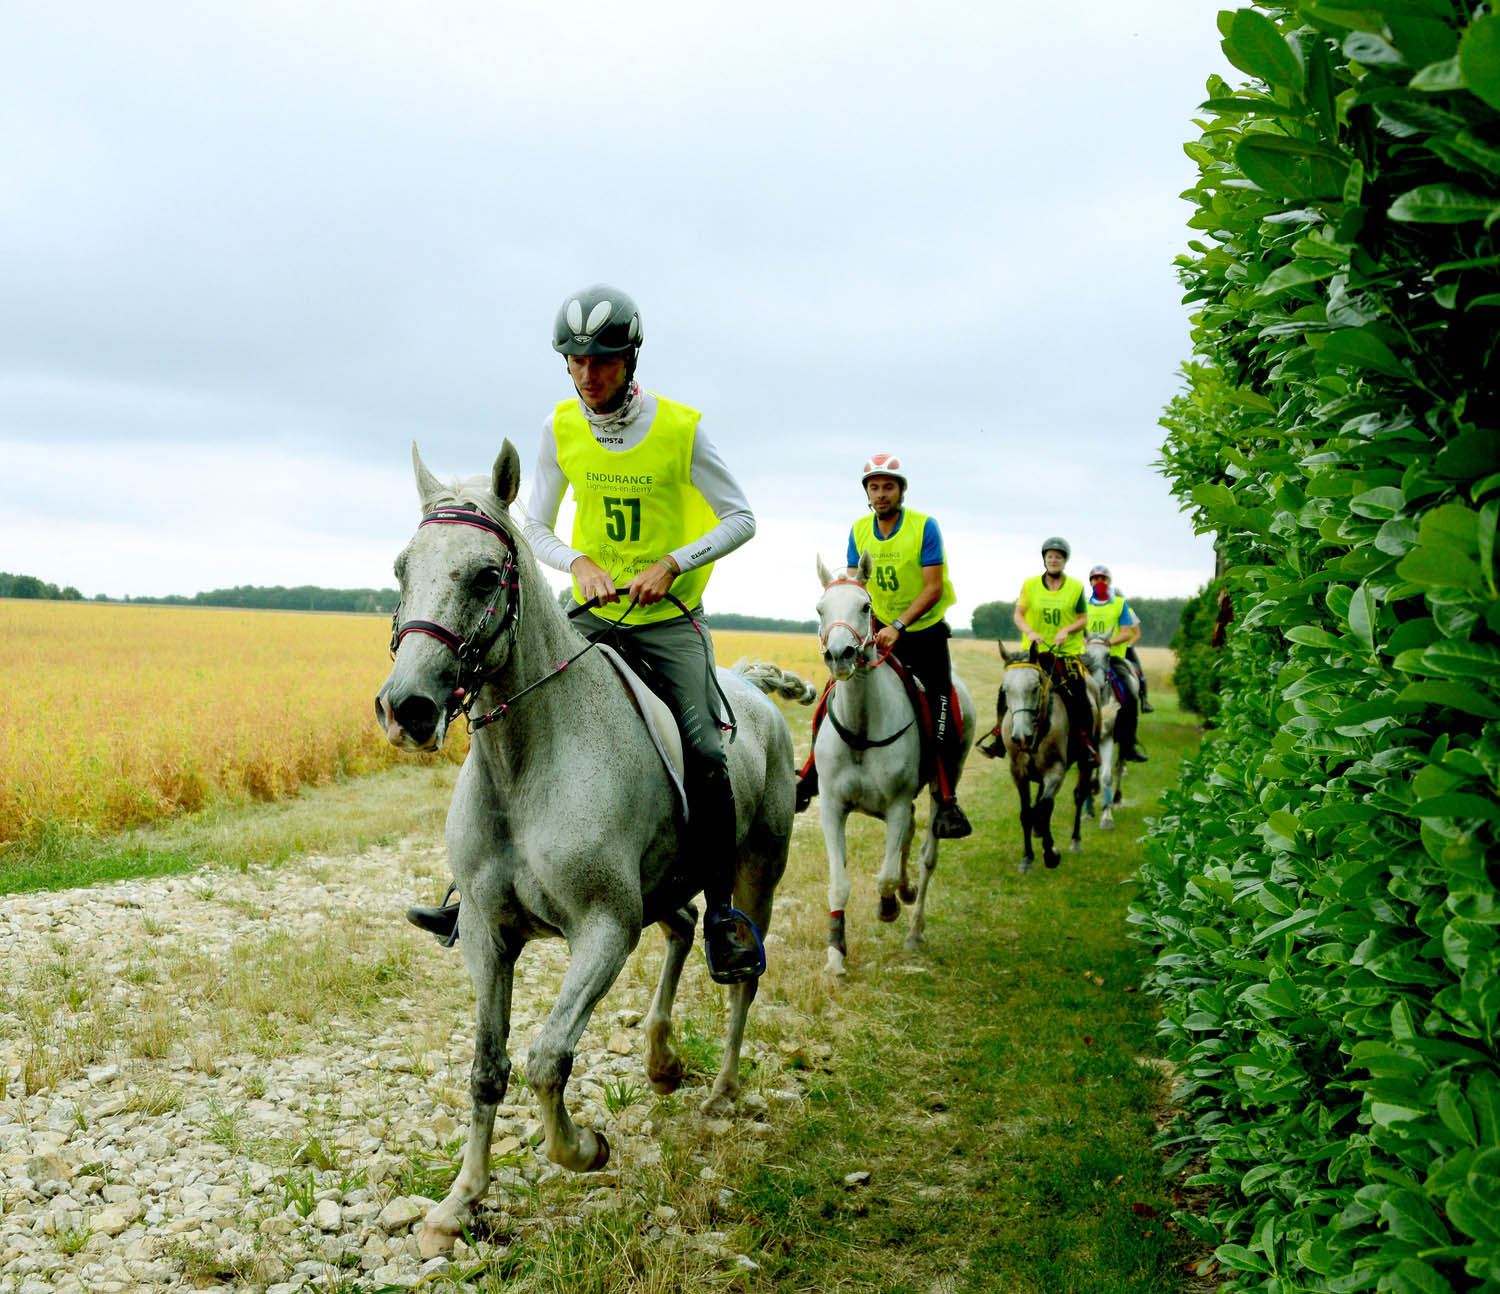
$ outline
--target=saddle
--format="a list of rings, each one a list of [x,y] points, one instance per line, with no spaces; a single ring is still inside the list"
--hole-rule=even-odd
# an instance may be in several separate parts
[[[685,820],[689,814],[684,779],[685,768],[681,736],[675,716],[667,705],[647,687],[640,677],[615,649],[601,642],[596,648],[616,670],[644,723],[678,796]]]
[[[919,780],[922,785],[929,783],[937,773],[937,756],[933,712],[925,689],[917,678],[893,655],[885,662],[893,668],[905,687],[915,713],[920,737]],[[963,736],[961,713],[956,689],[950,686],[949,703],[949,716],[960,744]]]

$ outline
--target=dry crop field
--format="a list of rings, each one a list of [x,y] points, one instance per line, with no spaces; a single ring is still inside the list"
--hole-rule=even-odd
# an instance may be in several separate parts
[[[390,766],[397,758],[373,722],[371,701],[387,670],[388,622],[385,617],[0,599],[0,705],[0,843],[34,839],[50,825],[104,832],[143,824],[216,801],[273,800],[313,785]],[[810,676],[817,657],[813,638],[725,633],[718,636],[720,658],[729,663],[745,652],[771,657]],[[468,746],[460,724],[442,756],[460,762]]]
[[[387,670],[388,620],[375,616],[18,600],[0,600],[0,692],[6,712],[0,727],[0,843],[33,839],[50,826],[105,832],[147,823],[217,801],[274,800],[309,786],[390,766],[397,758],[373,722],[371,701]],[[823,677],[815,636],[725,631],[714,635],[719,662],[728,665],[743,656],[769,659],[812,680]],[[993,643],[959,641],[954,653],[972,682],[999,663]],[[468,743],[460,724],[440,757],[461,761]],[[993,679],[974,689],[982,722],[990,712]],[[1153,675],[1166,671],[1169,653],[1147,651]]]

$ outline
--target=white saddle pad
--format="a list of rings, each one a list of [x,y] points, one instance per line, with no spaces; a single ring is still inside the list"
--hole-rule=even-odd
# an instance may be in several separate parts
[[[679,798],[685,819],[689,813],[684,783],[684,765],[681,736],[675,717],[669,707],[649,688],[619,654],[610,646],[600,643],[598,649],[614,667],[630,691],[644,720],[653,742]]]

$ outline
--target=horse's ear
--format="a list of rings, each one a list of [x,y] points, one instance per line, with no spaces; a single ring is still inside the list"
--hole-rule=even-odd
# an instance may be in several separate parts
[[[447,491],[442,482],[422,462],[415,439],[412,443],[412,458],[421,507],[423,514],[431,510],[432,501]]]
[[[1030,641],[1028,656],[1028,660],[1033,663],[1037,662],[1039,653],[1037,641],[1033,638]]]
[[[507,437],[504,442],[494,464],[492,472],[492,492],[507,508],[518,495],[520,481],[520,466],[518,452]]]
[[[860,562],[857,568],[857,579],[862,583],[868,583],[873,570],[873,560],[869,550],[865,549],[861,554]]]
[[[826,588],[833,582],[833,577],[826,567],[820,553],[817,556],[817,573],[822,587]]]

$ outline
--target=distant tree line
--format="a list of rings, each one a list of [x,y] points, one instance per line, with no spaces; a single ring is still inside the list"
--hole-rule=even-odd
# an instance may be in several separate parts
[[[60,589],[56,584],[42,581],[36,576],[0,572],[0,596],[10,598],[78,601],[83,599],[83,595],[77,588],[70,585]]]
[[[1185,606],[1189,599],[1179,597],[1159,599],[1126,597],[1126,602],[1143,627],[1139,646],[1169,646],[1177,629]],[[973,634],[976,638],[991,640],[1016,640],[1019,636],[1013,621],[1014,601],[998,601],[979,605],[973,612],[972,621]]]
[[[246,586],[201,592],[191,597],[172,595],[156,598],[128,598],[124,601],[142,603],[307,611],[373,613],[392,613],[400,599],[396,589],[337,589],[314,586]]]

